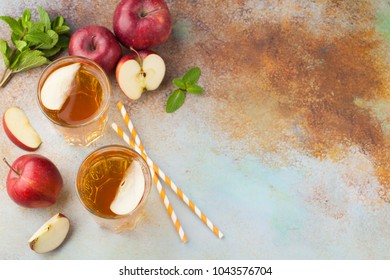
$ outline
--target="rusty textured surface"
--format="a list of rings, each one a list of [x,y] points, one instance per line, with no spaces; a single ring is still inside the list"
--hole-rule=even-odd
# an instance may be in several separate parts
[[[190,241],[186,246],[180,243],[156,192],[152,192],[143,223],[133,232],[115,236],[98,228],[79,205],[74,189],[74,180],[78,165],[90,151],[105,144],[122,142],[108,128],[106,135],[91,147],[84,149],[65,146],[40,113],[35,98],[35,87],[41,68],[18,75],[1,92],[1,112],[13,104],[24,109],[45,142],[38,151],[59,164],[65,178],[66,187],[58,203],[50,209],[40,210],[20,209],[7,198],[4,179],[0,186],[0,209],[7,214],[0,222],[2,237],[0,259],[71,259],[112,258],[192,259],[343,258],[389,258],[390,130],[390,56],[389,25],[380,20],[390,16],[389,1],[287,0],[175,1],[168,2],[173,18],[173,32],[166,44],[154,49],[166,60],[167,72],[163,84],[156,92],[149,93],[136,102],[125,100],[112,75],[113,97],[109,120],[123,125],[114,105],[121,99],[129,109],[147,150],[154,159],[220,228],[226,236],[219,241],[167,190]],[[62,14],[74,30],[90,23],[112,27],[112,13],[118,1],[1,1],[0,14],[18,16],[26,6],[33,10],[40,3],[52,16]],[[44,256],[36,256],[23,244],[42,222],[57,211],[65,212],[73,220],[71,237],[60,250]],[[206,90],[203,96],[188,96],[183,107],[174,114],[165,114],[164,109],[166,99],[172,87],[170,81],[195,64],[202,69],[201,83]],[[12,160],[23,153],[1,133],[0,144],[3,156]],[[0,38],[10,36],[4,23],[0,23]],[[7,233],[6,227],[11,224],[18,230],[16,234]],[[6,177],[6,166],[0,166],[1,179]]]

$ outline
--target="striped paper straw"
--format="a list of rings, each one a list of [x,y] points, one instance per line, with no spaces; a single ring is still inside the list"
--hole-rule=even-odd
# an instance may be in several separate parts
[[[187,242],[187,238],[185,233],[175,212],[162,186],[160,181],[159,181],[157,173],[153,170],[152,166],[148,164],[151,174],[153,174],[153,179],[154,183],[163,202],[174,225],[176,230],[179,234],[180,238],[183,243]],[[116,131],[118,135],[122,137],[122,138],[129,146],[135,150],[141,155],[142,155],[146,162],[147,157],[145,153],[138,147],[120,127],[118,127],[116,123],[112,123],[111,127]]]
[[[143,146],[139,136],[133,124],[132,123],[128,113],[127,113],[125,108],[121,102],[118,102],[118,107],[125,122],[135,142],[145,155],[146,155],[148,164],[153,166],[154,170],[179,197],[208,227],[218,238],[222,238],[223,234],[211,221],[185,194],[157,165],[153,163],[153,161],[148,157],[146,152]]]

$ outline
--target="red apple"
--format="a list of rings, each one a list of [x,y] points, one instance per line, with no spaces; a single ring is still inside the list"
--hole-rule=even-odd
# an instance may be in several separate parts
[[[117,65],[116,72],[116,79],[122,91],[131,99],[138,99],[144,91],[149,91],[157,89],[161,83],[164,77],[166,68],[164,61],[159,55],[152,51],[148,50],[142,50],[138,52],[134,51],[122,57]]]
[[[6,183],[7,191],[12,200],[21,206],[31,208],[44,208],[53,205],[57,199],[63,186],[63,179],[58,169],[50,160],[43,156],[36,154],[27,154],[16,159],[10,168]]]
[[[3,127],[6,134],[13,143],[19,147],[25,150],[30,151],[34,151],[38,149],[42,142],[40,137],[35,130],[31,125],[24,111],[17,107],[9,107],[5,112],[2,119],[3,123]]]
[[[108,75],[115,67],[117,62],[122,55],[122,50],[120,45],[113,33],[105,27],[101,26],[87,26],[77,30],[76,32],[72,34],[69,44],[69,55],[74,56],[82,56],[92,60],[102,67]]]
[[[172,30],[172,26],[171,15],[167,5],[164,0],[122,0],[118,5],[114,13],[113,25],[114,32],[119,41],[125,46],[129,48],[133,48],[138,50],[145,49],[159,45],[165,42],[168,38]]]

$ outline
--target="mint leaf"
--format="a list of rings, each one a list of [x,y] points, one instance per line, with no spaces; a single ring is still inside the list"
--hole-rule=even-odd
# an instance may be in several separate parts
[[[14,73],[28,70],[50,62],[49,58],[55,55],[63,49],[68,47],[70,38],[69,39],[70,27],[65,24],[65,19],[61,16],[57,16],[51,23],[49,15],[42,7],[38,7],[39,20],[35,22],[31,21],[31,10],[25,9],[21,17],[16,19],[9,16],[0,16],[0,19],[9,25],[11,29],[11,38],[14,48],[9,47],[7,41],[0,39],[0,52],[6,67],[0,81],[0,87],[4,87],[12,75]]]
[[[52,28],[56,33],[60,35],[62,34],[66,34],[70,32],[70,27],[66,25],[64,18],[61,16],[59,16],[54,19],[52,23]]]
[[[172,92],[168,98],[166,106],[166,111],[167,113],[171,113],[175,111],[181,107],[184,103],[186,95],[185,94],[182,90],[178,89],[173,92]]]
[[[53,21],[51,24],[52,29],[54,30],[59,27],[63,26],[64,22],[64,18],[61,16],[57,16]]]
[[[43,52],[45,57],[49,58],[55,55],[60,51],[61,51],[62,48],[60,47],[55,47],[50,49],[44,50],[41,51]]]
[[[29,32],[39,31],[44,32],[45,28],[45,25],[41,22],[33,22],[31,25],[31,29],[30,27]]]
[[[12,60],[10,60],[10,64],[9,68],[12,69],[13,69],[13,68],[18,62],[20,55],[21,52],[17,51],[12,58]]]
[[[11,39],[12,43],[16,44],[14,43],[20,39],[22,37],[12,32],[11,35]]]
[[[179,78],[177,78],[172,81],[174,85],[175,85],[179,88],[185,90],[186,88],[185,82],[181,79]]]
[[[54,31],[52,30],[48,30],[46,34],[51,38],[51,40],[49,44],[45,44],[43,43],[39,45],[39,49],[44,50],[50,49],[54,47],[57,43],[59,39],[59,35]]]
[[[189,84],[191,85],[187,86],[186,91],[193,94],[202,94],[204,90],[203,89],[201,86],[194,84]]]
[[[44,24],[45,28],[46,31],[51,30],[51,23],[50,18],[48,14],[42,7],[38,6],[38,10],[40,18],[40,22]]]
[[[196,84],[200,78],[201,72],[199,67],[193,67],[185,73],[182,79],[187,85],[192,84]]]
[[[36,67],[38,67],[44,64],[48,64],[50,62],[47,58],[43,56],[43,52],[36,50],[26,50],[19,54],[17,63],[11,68],[13,72],[17,72],[26,71]]]
[[[69,33],[70,29],[70,27],[65,25],[57,27],[53,30],[60,35],[61,34],[65,34]]]
[[[14,42],[15,45],[17,49],[21,52],[27,47],[27,43],[26,42],[21,40],[18,40]]]
[[[25,9],[21,18],[21,22],[23,27],[26,29],[32,28],[31,27],[31,13],[29,9]]]
[[[2,56],[5,66],[8,67],[10,66],[10,60],[12,51],[9,47],[7,42],[4,40],[0,39],[0,52]]]
[[[182,78],[177,78],[173,79],[172,83],[179,88],[172,92],[168,98],[166,106],[166,113],[170,113],[175,111],[182,106],[185,100],[187,92],[193,94],[201,94],[205,91],[202,87],[196,84],[200,78],[201,72],[199,67],[193,67],[184,74]]]
[[[14,33],[18,36],[23,36],[24,34],[24,30],[20,23],[16,20],[13,18],[9,16],[0,16],[0,19],[7,23],[11,29],[13,33]]]
[[[34,45],[50,45],[52,41],[51,37],[46,33],[42,31],[36,30],[30,32],[24,36],[24,40],[33,44]]]
[[[58,41],[56,45],[56,47],[67,48],[69,44],[70,38],[69,36],[65,35],[60,35]]]

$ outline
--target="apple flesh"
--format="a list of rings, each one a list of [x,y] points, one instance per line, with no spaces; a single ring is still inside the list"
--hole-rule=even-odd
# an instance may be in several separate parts
[[[52,251],[57,248],[62,244],[66,237],[68,233],[70,228],[70,224],[69,220],[64,214],[58,213],[51,218],[40,227],[32,236],[29,240],[29,245],[32,250],[39,254],[46,253]]]
[[[74,56],[82,56],[92,60],[102,67],[107,74],[108,74],[115,68],[116,64],[122,55],[122,50],[118,41],[112,32],[104,26],[87,26],[77,30],[76,32],[72,34],[69,44],[69,55]]]
[[[37,154],[27,154],[21,156],[14,161],[7,176],[6,185],[8,194],[14,202],[21,206],[29,208],[45,208],[53,205],[56,201],[60,193],[63,186],[63,180],[61,175],[55,164],[45,157]]]
[[[114,13],[113,23],[114,23],[113,29],[115,34],[118,39],[124,46],[138,50],[145,49],[157,46],[165,42],[168,38],[172,30],[172,24],[171,15],[165,0],[122,0],[118,5]]]
[[[28,118],[23,110],[17,107],[9,107],[5,112],[3,116],[3,127],[5,132],[8,137],[14,144],[23,149],[27,151],[34,151],[38,149],[42,142],[41,138],[35,130],[31,125]]]
[[[45,81],[41,91],[41,100],[44,107],[50,110],[60,110],[63,106],[68,98],[71,92],[72,87],[74,87],[75,80],[78,72],[81,67],[81,63],[74,63],[59,68],[54,71]]]
[[[116,79],[122,91],[131,99],[135,100],[139,98],[144,91],[150,91],[158,88],[164,78],[166,69],[164,60],[154,52],[149,50],[140,50],[142,51],[129,53],[120,59],[117,65],[116,72]]]
[[[133,211],[139,204],[144,194],[145,188],[145,179],[143,173],[141,164],[137,161],[133,161],[126,171],[121,182],[115,197],[110,206],[111,211],[119,215],[125,215]]]

